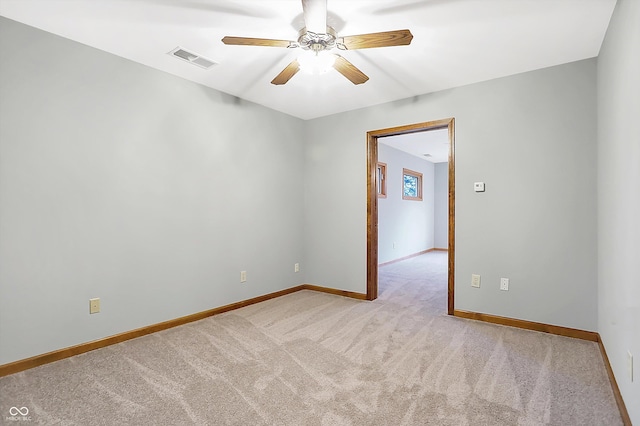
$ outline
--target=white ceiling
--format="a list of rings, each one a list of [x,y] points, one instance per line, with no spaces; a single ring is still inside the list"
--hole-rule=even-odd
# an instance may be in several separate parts
[[[378,138],[379,142],[399,150],[403,151],[427,161],[434,163],[448,162],[449,145],[448,128],[437,129],[399,135]],[[429,153],[429,157],[424,155]]]
[[[334,70],[322,75],[309,75],[299,72],[285,86],[274,86],[269,82],[300,53],[299,49],[247,46],[226,46],[220,40],[225,35],[296,40],[298,31],[303,25],[301,1],[296,0],[0,0],[0,15],[184,78],[303,119],[309,119],[527,71],[597,56],[615,4],[613,0],[328,0],[329,22],[342,36],[409,28],[414,36],[411,45],[340,52],[371,79],[357,87]],[[204,70],[166,54],[178,45],[220,63],[209,70]]]

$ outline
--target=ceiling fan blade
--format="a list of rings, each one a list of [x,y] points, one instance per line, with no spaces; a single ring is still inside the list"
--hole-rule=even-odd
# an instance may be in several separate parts
[[[370,78],[361,71],[342,56],[336,55],[336,59],[333,67],[344,76],[348,79],[354,84],[358,85],[366,82]]]
[[[291,46],[292,42],[285,40],[268,39],[256,38],[240,37],[230,36],[225,36],[222,40],[223,43],[229,45],[243,45],[256,46],[279,47],[284,47],[286,48]]]
[[[282,85],[288,82],[299,70],[300,66],[297,60],[294,60],[277,75],[271,82],[272,84],[277,85]]]
[[[341,37],[336,40],[337,44],[341,44],[349,50],[394,46],[407,45],[411,43],[413,36],[407,28],[403,30],[399,30],[375,33],[357,35]]]
[[[318,34],[325,34],[327,31],[327,26],[326,22],[327,18],[327,0],[302,0],[302,4],[303,8],[306,30]]]

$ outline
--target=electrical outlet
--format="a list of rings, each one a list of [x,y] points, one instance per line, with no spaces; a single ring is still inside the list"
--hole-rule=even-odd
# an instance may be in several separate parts
[[[627,352],[628,358],[628,374],[631,382],[633,382],[633,356],[631,352],[629,351]]]
[[[100,298],[93,298],[89,300],[90,304],[90,314],[100,313]]]
[[[509,279],[507,278],[501,278],[500,283],[500,290],[504,291],[508,291],[509,289]]]
[[[471,286],[473,287],[480,288],[481,276],[477,274],[472,274]]]
[[[294,266],[294,272],[297,272],[295,273],[299,272],[300,268],[300,267],[299,263],[295,263]]]
[[[247,281],[247,272],[245,271],[241,271],[240,274],[240,282],[242,283]]]

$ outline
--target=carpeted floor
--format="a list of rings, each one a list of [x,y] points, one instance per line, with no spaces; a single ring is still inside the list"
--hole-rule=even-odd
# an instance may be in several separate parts
[[[597,344],[590,342],[445,316],[446,296],[446,253],[435,252],[380,268],[380,299],[370,303],[311,291],[303,291],[50,364],[0,379],[0,423],[19,424],[8,418],[11,407],[28,407],[32,424],[89,425],[394,425],[622,425]]]

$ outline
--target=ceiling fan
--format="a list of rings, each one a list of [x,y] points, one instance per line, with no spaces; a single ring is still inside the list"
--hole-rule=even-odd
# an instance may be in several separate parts
[[[413,36],[408,29],[365,34],[339,37],[334,29],[327,25],[327,0],[302,0],[305,27],[300,30],[297,41],[226,36],[221,41],[228,45],[244,45],[291,48],[300,48],[311,52],[317,57],[322,56],[329,60],[328,64],[356,85],[365,82],[370,78],[341,55],[328,53],[331,49],[349,50],[406,45],[410,44]],[[270,82],[275,85],[282,85],[288,82],[301,68],[302,56],[289,64]]]

